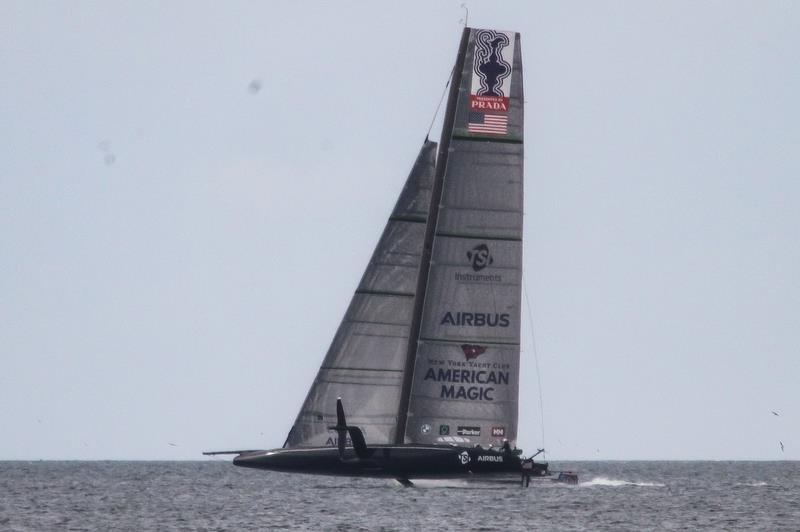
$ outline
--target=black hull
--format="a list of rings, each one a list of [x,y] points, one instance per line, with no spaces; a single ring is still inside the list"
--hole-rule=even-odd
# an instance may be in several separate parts
[[[336,448],[324,447],[284,449],[245,452],[234,458],[234,465],[251,468],[285,472],[338,476],[410,479],[426,479],[476,477],[514,477],[519,479],[523,472],[522,461],[519,455],[509,452],[439,445],[375,445],[369,447],[369,456],[358,459],[352,449],[347,449],[342,459]],[[540,477],[549,475],[547,463],[532,463],[533,467],[527,470],[532,477]]]

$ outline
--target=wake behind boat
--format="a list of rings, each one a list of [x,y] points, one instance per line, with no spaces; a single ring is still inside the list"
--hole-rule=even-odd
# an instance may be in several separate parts
[[[332,475],[390,477],[408,483],[411,478],[435,478],[508,476],[526,479],[549,476],[548,464],[525,459],[515,447],[518,419],[523,209],[523,83],[519,33],[464,28],[456,60],[439,144],[425,140],[405,185],[314,382],[281,450],[235,451],[234,465],[280,471]]]

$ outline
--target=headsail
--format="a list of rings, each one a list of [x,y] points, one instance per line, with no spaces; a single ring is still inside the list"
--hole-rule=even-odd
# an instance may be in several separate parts
[[[426,278],[419,329],[410,384],[403,442],[410,443],[448,443],[496,445],[507,439],[514,444],[517,435],[523,207],[523,96],[519,33],[466,28],[454,81],[459,87],[451,93],[441,147],[437,170],[433,201],[439,206],[428,244],[433,246],[429,264],[422,263]]]
[[[409,331],[415,299],[421,252],[428,215],[437,144],[426,140],[413,167],[403,190],[314,382],[283,447],[314,446],[336,446],[336,435],[327,429],[337,421],[337,397],[341,397],[347,408],[349,422],[361,428],[370,443],[392,443],[396,437],[397,414],[406,362]]]

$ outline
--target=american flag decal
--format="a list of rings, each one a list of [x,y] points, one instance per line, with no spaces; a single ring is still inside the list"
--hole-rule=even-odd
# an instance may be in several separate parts
[[[468,132],[473,133],[481,133],[498,134],[503,135],[507,134],[508,118],[506,115],[487,114],[476,112],[469,112],[468,123]]]

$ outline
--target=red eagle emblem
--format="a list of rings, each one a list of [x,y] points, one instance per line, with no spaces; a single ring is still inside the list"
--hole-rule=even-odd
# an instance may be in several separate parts
[[[484,346],[468,344],[462,344],[461,347],[464,353],[467,360],[475,359],[476,358],[485,352],[487,348]]]

